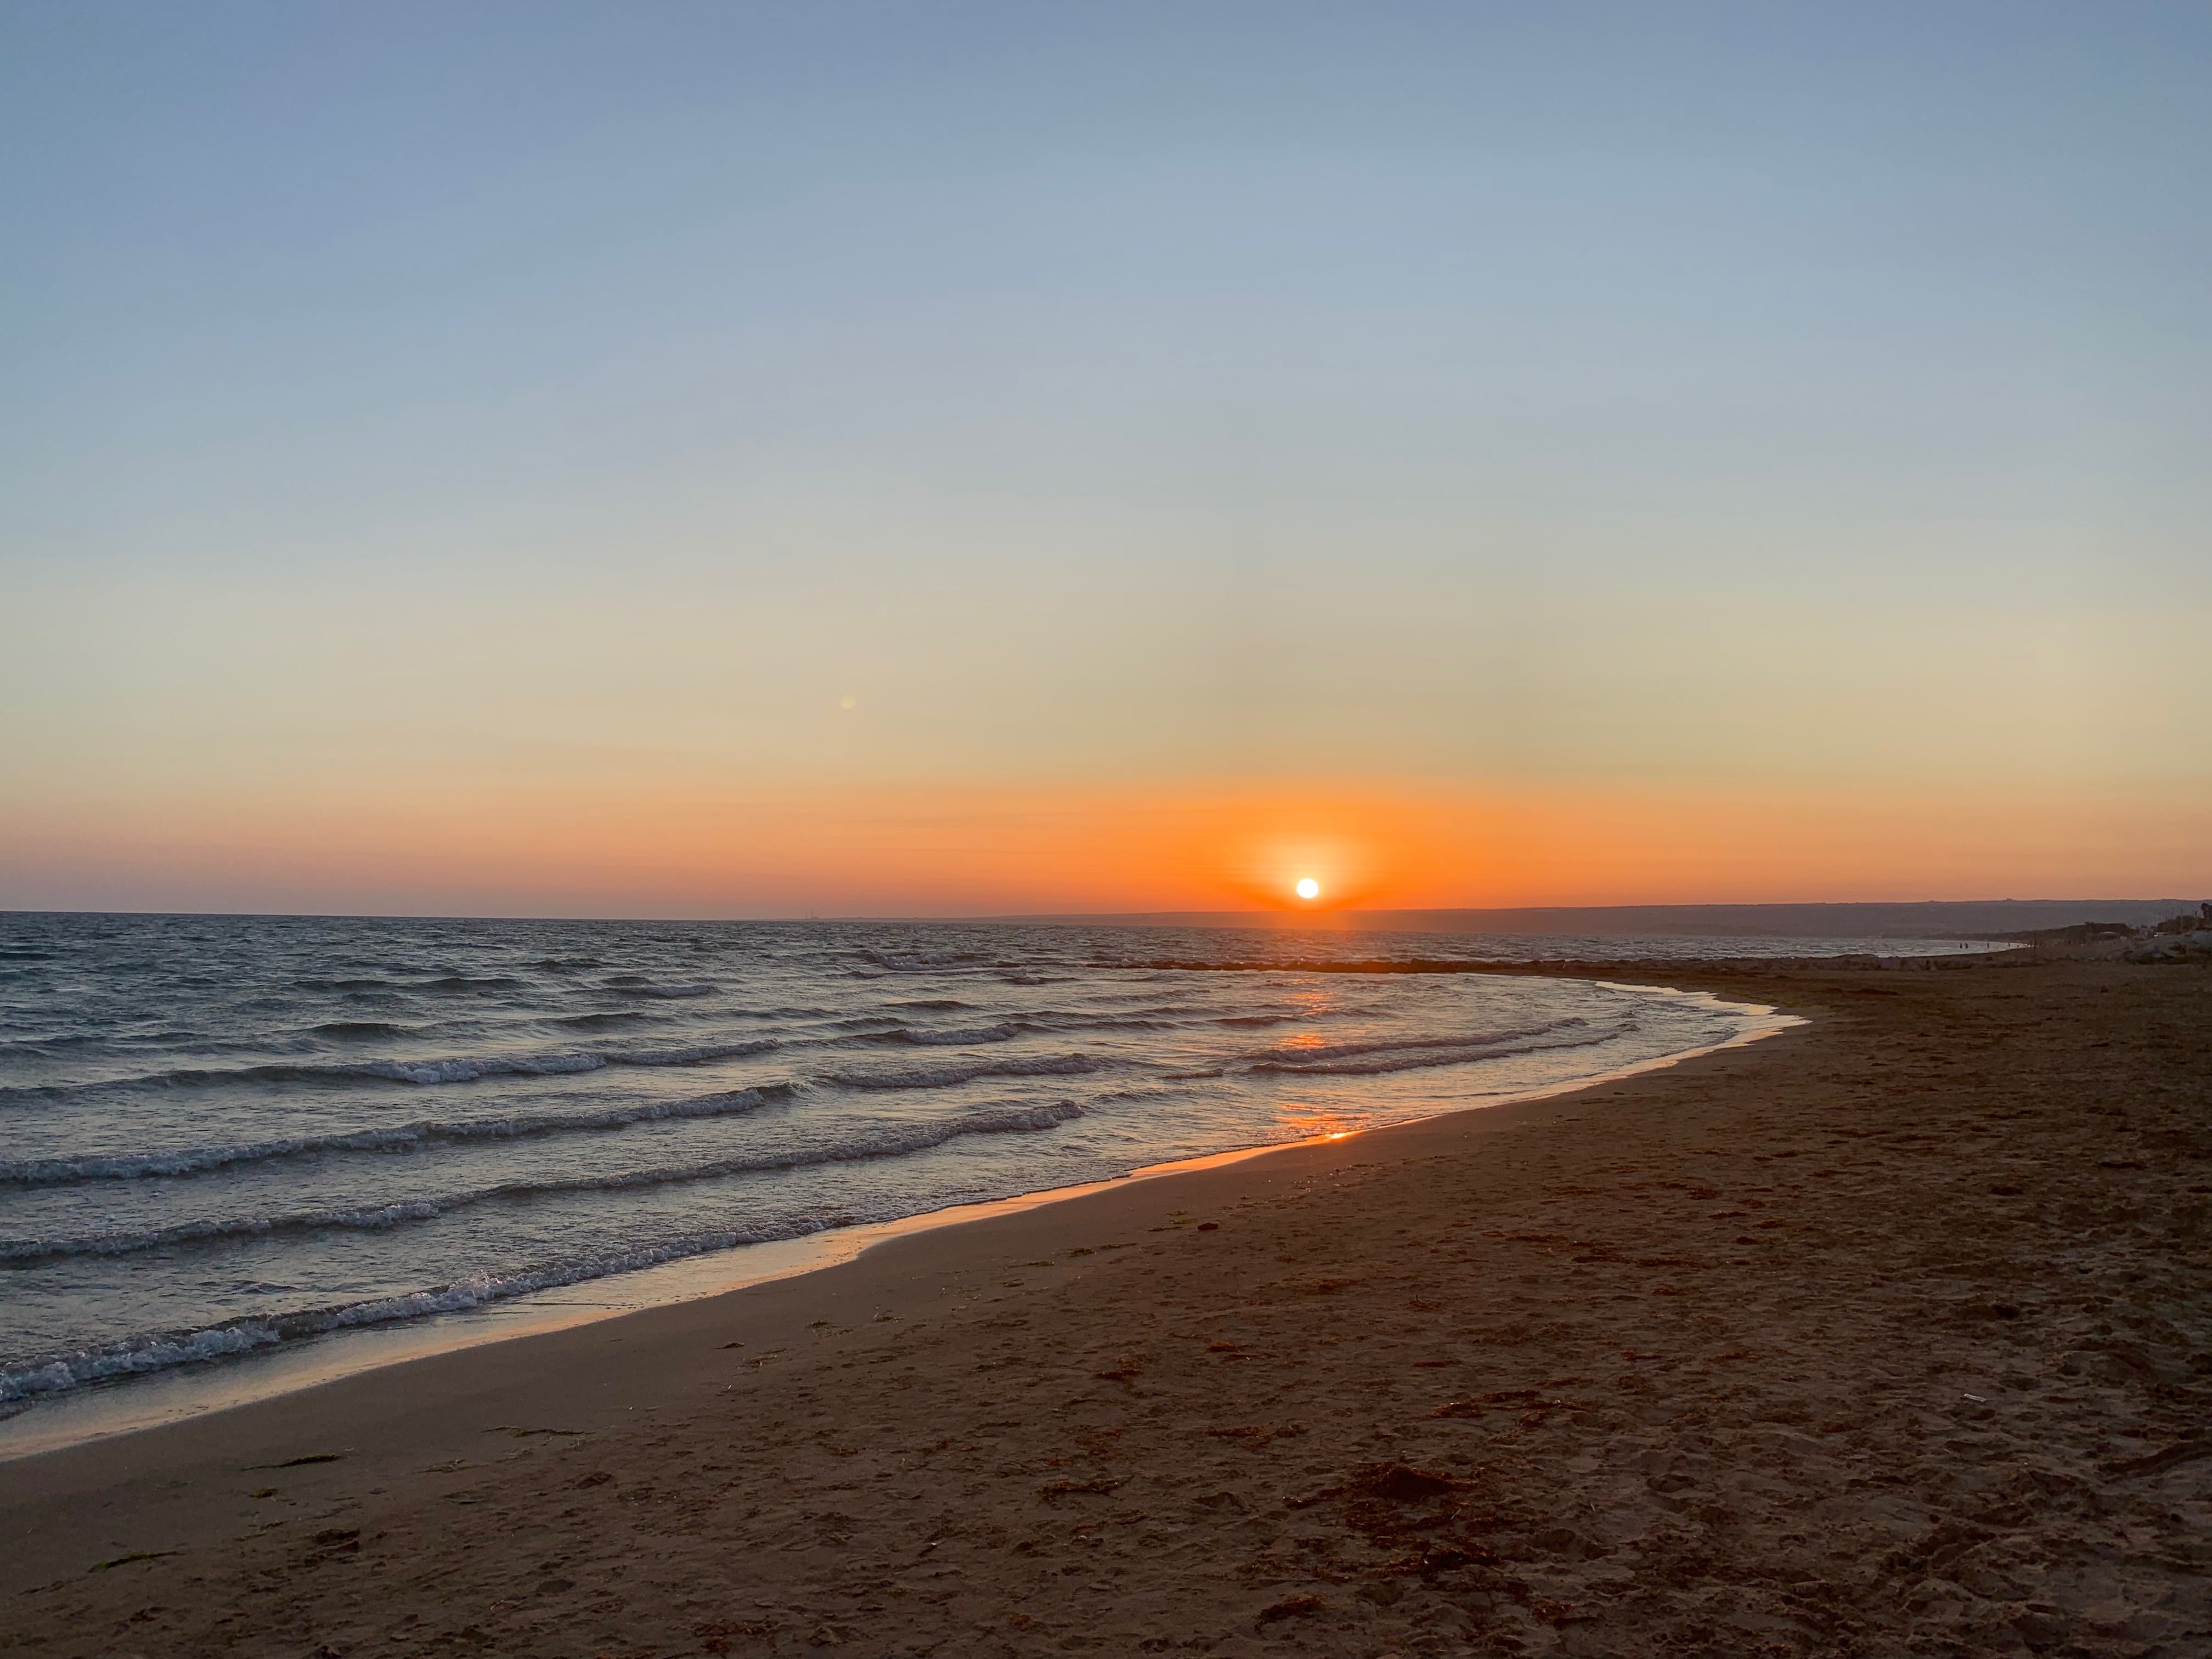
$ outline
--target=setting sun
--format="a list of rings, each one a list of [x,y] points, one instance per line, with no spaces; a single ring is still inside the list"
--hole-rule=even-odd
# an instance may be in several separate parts
[[[1300,899],[1310,901],[1319,897],[1321,890],[1319,883],[1310,876],[1299,878],[1295,884],[1294,891]]]

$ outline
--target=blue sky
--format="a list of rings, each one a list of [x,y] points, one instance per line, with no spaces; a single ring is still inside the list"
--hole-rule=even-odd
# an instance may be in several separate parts
[[[2167,636],[2209,613],[2211,14],[2187,6],[103,5],[0,3],[0,200],[11,252],[0,276],[0,800],[52,845],[94,822],[190,840],[226,797],[283,805],[524,781],[581,790],[1307,780],[1488,787],[1987,787],[2212,805],[2212,669]],[[56,886],[35,848],[0,901],[93,890],[97,860]]]

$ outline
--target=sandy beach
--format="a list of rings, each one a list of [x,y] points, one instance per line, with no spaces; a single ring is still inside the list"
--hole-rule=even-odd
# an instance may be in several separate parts
[[[400,1365],[228,1413],[0,1466],[0,1650],[61,1656],[491,1654],[557,1656],[1307,1653],[2173,1655],[2212,1652],[2212,977],[2200,969],[2087,963],[1913,971],[1668,971],[1669,982],[1778,1006],[1809,1022],[1778,1037],[1553,1100],[1431,1120],[896,1240],[846,1265],[714,1298]]]

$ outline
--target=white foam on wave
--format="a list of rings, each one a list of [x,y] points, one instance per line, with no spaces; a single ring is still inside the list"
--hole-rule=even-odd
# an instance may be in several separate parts
[[[712,1252],[817,1231],[824,1223],[799,1220],[777,1227],[709,1233],[501,1274],[479,1273],[418,1291],[285,1314],[234,1320],[202,1328],[145,1334],[0,1369],[0,1407],[110,1380],[235,1356],[290,1340],[469,1310],[500,1301]]]
[[[100,1180],[191,1176],[235,1164],[332,1152],[395,1152],[428,1144],[524,1139],[568,1133],[605,1131],[654,1121],[711,1117],[750,1112],[769,1101],[787,1097],[792,1086],[777,1083],[678,1101],[611,1108],[594,1112],[504,1116],[483,1120],[422,1121],[399,1126],[234,1145],[185,1148],[136,1155],[73,1157],[0,1162],[0,1181],[21,1185],[59,1185]]]
[[[474,1081],[486,1077],[505,1075],[564,1075],[601,1069],[610,1062],[606,1054],[589,1052],[479,1059],[457,1058],[412,1061],[386,1060],[364,1062],[357,1066],[289,1068],[254,1068],[248,1072],[291,1070],[312,1076],[371,1078],[426,1085]]]
[[[976,1060],[971,1062],[889,1068],[864,1072],[826,1074],[825,1081],[861,1090],[919,1090],[956,1086],[986,1078],[1078,1075],[1103,1069],[1103,1062],[1085,1054]]]
[[[1026,1026],[1021,1022],[1005,1022],[991,1025],[961,1029],[935,1030],[911,1027],[871,1034],[875,1041],[907,1042],[916,1046],[945,1047],[987,1044],[1012,1040],[1024,1034]]]
[[[757,1038],[734,1042],[715,1042],[668,1048],[608,1052],[605,1057],[611,1066],[672,1066],[705,1063],[724,1059],[748,1056],[770,1051],[780,1046],[775,1039]]]
[[[779,1047],[775,1039],[762,1037],[655,1049],[595,1049],[410,1060],[389,1059],[321,1064],[275,1063],[226,1069],[179,1068],[162,1073],[91,1082],[0,1088],[0,1102],[35,1099],[55,1100],[121,1090],[221,1086],[241,1084],[397,1082],[422,1086],[459,1084],[504,1076],[562,1076],[592,1072],[611,1066],[676,1066],[758,1054]]]
[[[488,1201],[577,1193],[611,1192],[719,1179],[733,1176],[908,1156],[965,1136],[1049,1129],[1083,1115],[1086,1109],[1073,1101],[963,1115],[931,1123],[886,1125],[854,1139],[776,1152],[720,1158],[691,1164],[606,1174],[501,1182],[439,1198],[413,1200],[355,1209],[311,1209],[257,1216],[201,1219],[158,1229],[112,1231],[59,1237],[0,1240],[0,1262],[22,1263],[70,1256],[109,1256],[276,1234],[334,1231],[379,1231],[410,1222],[425,1221]]]
[[[906,1213],[955,1193],[1022,1187],[1174,1145],[1243,1146],[1283,1132],[1273,1100],[1322,1094],[1353,1110],[1370,1090],[1385,1116],[1460,1091],[1494,1093],[1480,1060],[1517,1077],[1594,1069],[1674,1030],[1639,1014],[1609,1047],[1544,1057],[1617,1022],[1604,998],[1492,981],[1308,979],[1287,961],[1243,977],[1149,968],[1154,937],[898,927],[733,928],[716,960],[692,959],[658,926],[199,922],[107,924],[83,948],[136,1023],[55,1024],[46,1005],[3,997],[16,1042],[53,1029],[92,1047],[10,1055],[0,1097],[40,1103],[0,1114],[15,1142],[0,1164],[0,1274],[37,1288],[0,1325],[0,1416],[54,1388],[220,1358],[293,1337],[459,1311],[508,1295],[794,1232],[887,1207]],[[760,1119],[531,1145],[528,1139],[757,1110],[761,1097],[798,1089],[800,1109]],[[1081,1113],[1039,1102],[1073,1093],[1114,1127],[927,1150],[961,1136],[1050,1127]],[[33,1191],[54,1184],[231,1170],[217,1179],[146,1182],[134,1190]],[[775,1048],[777,1057],[702,1072],[613,1073],[607,1066],[684,1066]],[[1531,1036],[1513,1030],[1585,1012],[1589,1027]],[[1369,1079],[1359,1073],[1458,1065],[1467,1071]],[[1129,966],[1075,959],[1127,951]],[[763,1073],[794,1080],[745,1091]],[[1228,946],[1190,943],[1210,963]]]
[[[1297,1076],[1376,1076],[1405,1071],[1469,1064],[1514,1054],[1598,1046],[1613,1040],[1619,1033],[1610,1032],[1553,1042],[1525,1044],[1521,1046],[1471,1045],[1458,1048],[1444,1047],[1306,1064],[1261,1063],[1249,1068],[1256,1073],[1275,1073]]]
[[[1573,1016],[1533,1025],[1491,1031],[1444,1032],[1415,1037],[1323,1042],[1290,1042],[1244,1056],[1251,1070],[1310,1072],[1326,1074],[1364,1074],[1399,1068],[1385,1062],[1401,1056],[1412,1066],[1454,1062],[1422,1060],[1422,1055],[1449,1051],[1456,1054],[1479,1051],[1486,1057],[1518,1050],[1517,1047],[1552,1047],[1540,1040],[1562,1030],[1589,1029],[1588,1019]],[[1626,1023],[1594,1040],[1602,1041],[1627,1029]]]

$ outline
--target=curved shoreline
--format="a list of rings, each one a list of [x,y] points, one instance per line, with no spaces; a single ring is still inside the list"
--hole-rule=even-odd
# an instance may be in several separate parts
[[[35,1395],[0,1421],[0,1464],[240,1408],[403,1364],[623,1317],[822,1273],[891,1241],[1026,1212],[1127,1186],[1222,1169],[1259,1158],[1562,1097],[1754,1042],[1804,1022],[1762,1004],[1732,1002],[1709,992],[1614,980],[1590,973],[1562,974],[1617,989],[1701,999],[1741,1012],[1746,1028],[1729,1038],[1597,1073],[1504,1094],[1394,1122],[1299,1140],[1269,1142],[1131,1170],[1121,1176],[776,1239],[718,1245],[662,1261],[444,1310],[434,1308],[377,1324],[342,1325],[303,1336],[247,1339],[157,1368],[100,1378]],[[1496,968],[1457,966],[1448,971],[1532,974],[1531,967],[1505,963]]]
[[[1455,1113],[893,1238],[825,1271],[353,1376],[234,1410],[12,1462],[0,1486],[0,1581],[19,1643],[57,1659],[481,1650],[572,1659],[643,1652],[914,1654],[1577,1652],[2197,1652],[2209,1632],[2202,1384],[2212,1338],[2204,1246],[2212,1103],[2212,976],[2185,969],[2063,963],[1962,973],[1669,974],[1678,983],[1817,1018],[1764,1042],[1544,1100]]]

